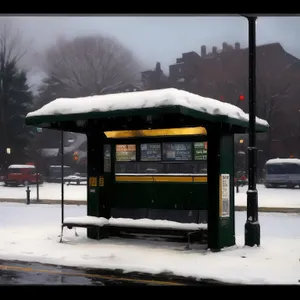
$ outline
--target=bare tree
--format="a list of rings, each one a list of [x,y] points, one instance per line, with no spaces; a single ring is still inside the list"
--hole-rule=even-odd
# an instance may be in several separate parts
[[[0,48],[1,58],[6,64],[13,61],[17,64],[18,68],[20,68],[28,70],[29,68],[28,64],[29,64],[27,60],[32,58],[28,55],[32,53],[30,51],[32,48],[33,40],[29,39],[25,39],[20,29],[15,21],[7,17],[2,17],[0,20]]]
[[[7,111],[8,103],[10,100],[11,84],[10,80],[11,80],[9,73],[12,65],[16,65],[20,69],[22,64],[22,60],[27,52],[27,49],[19,29],[15,27],[15,23],[11,20],[7,18],[1,18],[0,21],[0,162],[3,162],[6,154],[7,138],[7,122],[8,118]]]
[[[64,86],[68,90],[74,91],[77,95],[84,96],[96,94],[102,94],[110,88],[116,88],[120,85],[130,83],[134,83],[139,78],[140,66],[132,52],[115,39],[107,36],[98,35],[96,36],[87,36],[77,37],[72,40],[68,40],[61,38],[57,40],[56,44],[46,51],[44,70],[48,77],[53,79]]]

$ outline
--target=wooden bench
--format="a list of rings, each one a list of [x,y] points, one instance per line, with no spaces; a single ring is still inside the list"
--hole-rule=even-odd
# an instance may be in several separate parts
[[[60,242],[62,242],[64,226],[70,229],[75,228],[75,235],[78,236],[76,229],[77,227],[90,228],[105,228],[108,232],[108,236],[127,236],[131,237],[144,236],[157,236],[170,239],[173,238],[181,238],[187,240],[187,248],[190,248],[191,241],[193,236],[197,236],[197,240],[205,239],[205,234],[207,230],[207,224],[203,223],[199,224],[195,223],[182,223],[166,220],[141,219],[119,218],[113,218],[108,219],[89,216],[68,218],[65,219],[61,229]]]

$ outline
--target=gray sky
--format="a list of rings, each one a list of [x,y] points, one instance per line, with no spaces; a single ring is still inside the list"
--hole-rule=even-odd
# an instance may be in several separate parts
[[[25,36],[32,40],[32,48],[38,54],[46,47],[52,44],[58,36],[73,37],[81,35],[100,33],[112,35],[133,51],[144,64],[146,68],[154,68],[156,62],[161,61],[163,70],[168,74],[168,66],[173,63],[183,52],[194,51],[200,52],[201,45],[206,44],[209,50],[215,44],[219,49],[224,41],[232,44],[237,41],[241,43],[242,47],[247,47],[247,20],[242,17],[195,17],[147,17],[143,16],[125,17],[98,16],[66,17],[48,17],[44,16],[38,17],[21,16],[14,18]],[[257,43],[261,44],[273,42],[280,42],[287,51],[300,58],[300,45],[299,41],[300,17],[260,17],[257,22]]]

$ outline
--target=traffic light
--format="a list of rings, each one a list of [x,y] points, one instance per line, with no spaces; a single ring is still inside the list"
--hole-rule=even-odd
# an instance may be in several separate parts
[[[244,95],[240,95],[239,98],[242,102],[245,98]]]
[[[73,156],[73,160],[76,161],[78,161],[79,157],[78,156],[78,152],[76,152],[78,151],[74,152]]]

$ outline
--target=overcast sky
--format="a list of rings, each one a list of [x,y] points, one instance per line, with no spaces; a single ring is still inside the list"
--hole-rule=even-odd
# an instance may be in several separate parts
[[[84,17],[33,17],[26,16],[22,17],[14,17],[25,36],[32,40],[32,47],[37,54],[56,40],[57,36],[73,37],[81,35],[100,33],[108,34],[115,37],[134,52],[144,64],[146,68],[154,68],[156,62],[160,61],[164,71],[168,74],[168,66],[174,62],[184,52],[193,51],[200,52],[201,45],[206,44],[209,51],[215,44],[219,49],[224,41],[233,45],[237,40],[243,47],[247,47],[247,20],[242,17],[172,17],[147,17],[143,16],[127,17],[96,16]],[[266,18],[260,17],[257,22],[257,44],[280,42],[287,51],[300,58],[300,44],[299,40],[300,22],[300,17],[272,17]]]

